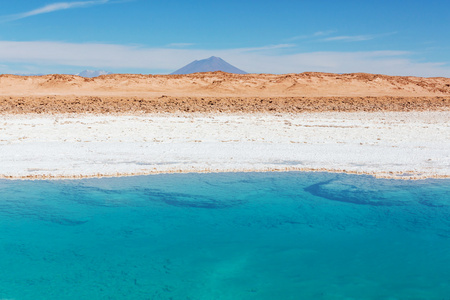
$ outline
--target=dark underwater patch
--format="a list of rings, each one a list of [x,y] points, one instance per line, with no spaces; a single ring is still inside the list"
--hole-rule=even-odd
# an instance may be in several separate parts
[[[65,226],[75,226],[82,225],[88,222],[89,221],[84,221],[72,219],[64,218],[65,217],[62,217],[58,218],[51,218],[47,221],[49,221],[53,223]],[[44,218],[43,218],[44,220],[46,219]]]
[[[209,197],[200,195],[195,195],[180,193],[171,193],[157,192],[153,191],[153,192],[148,193],[149,198],[153,201],[161,202],[172,206],[188,208],[195,208],[216,209],[220,209],[227,208],[242,204],[242,201],[237,200],[217,199],[213,197]]]
[[[331,180],[324,181],[308,186],[304,190],[312,195],[330,200],[361,205],[382,206],[398,206],[407,205],[408,201],[403,201],[390,197],[386,197],[381,190],[374,190],[366,187],[362,184],[353,184],[344,180],[340,180],[330,179]]]
[[[94,187],[79,186],[66,189],[64,193],[65,198],[80,204],[84,205],[102,207],[143,207],[151,205],[155,203],[163,203],[169,205],[178,207],[193,208],[219,209],[231,207],[242,204],[242,200],[226,199],[215,195],[207,196],[203,195],[186,193],[166,192],[159,189],[143,188],[138,189],[116,190],[111,190]]]

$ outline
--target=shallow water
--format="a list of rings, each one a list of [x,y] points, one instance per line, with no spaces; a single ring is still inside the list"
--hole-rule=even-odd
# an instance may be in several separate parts
[[[277,173],[178,174],[117,178],[56,181],[0,181],[0,299],[441,299],[450,299],[450,180],[401,181],[377,179],[368,176],[322,173]]]

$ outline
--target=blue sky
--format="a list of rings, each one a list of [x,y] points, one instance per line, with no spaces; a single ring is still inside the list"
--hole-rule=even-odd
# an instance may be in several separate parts
[[[154,1],[150,0],[84,0],[70,1],[13,0],[0,2],[0,73],[76,73],[86,69],[101,69],[118,73],[168,74],[196,59],[219,56],[239,68],[251,73],[296,73],[311,71],[342,73],[353,72],[379,73],[392,75],[435,76],[450,77],[450,20],[448,16],[450,1],[445,0],[375,1],[251,0],[204,1],[200,0],[183,1],[175,0]]]

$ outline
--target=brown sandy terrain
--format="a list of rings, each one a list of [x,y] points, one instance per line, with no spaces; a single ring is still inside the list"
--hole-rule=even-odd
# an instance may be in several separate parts
[[[73,75],[22,76],[8,75],[0,75],[0,113],[41,113],[92,112],[97,113],[120,112],[173,112],[178,111],[201,112],[292,112],[315,111],[371,111],[450,110],[450,78],[429,78],[377,75],[360,73],[350,74],[308,73],[279,75],[263,74],[249,74],[243,75],[214,72],[185,75],[130,75],[120,74],[106,75],[95,78],[84,78]]]
[[[182,112],[221,113],[219,112],[233,113],[246,112],[250,113],[259,112],[286,113],[329,111],[343,111],[347,112],[362,111],[426,111],[430,110],[437,111],[450,110],[450,96],[446,97],[276,97],[272,98],[256,97],[131,97],[92,96],[57,96],[5,97],[0,96],[0,113],[22,114],[27,113],[151,113],[165,112],[164,113]]]

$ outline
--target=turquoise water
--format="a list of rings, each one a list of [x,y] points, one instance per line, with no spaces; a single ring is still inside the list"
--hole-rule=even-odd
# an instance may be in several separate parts
[[[278,173],[178,174],[121,178],[56,181],[0,181],[0,299],[440,299],[450,299],[450,180],[401,181],[377,179],[366,176],[324,173]]]

